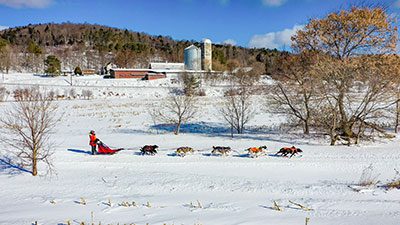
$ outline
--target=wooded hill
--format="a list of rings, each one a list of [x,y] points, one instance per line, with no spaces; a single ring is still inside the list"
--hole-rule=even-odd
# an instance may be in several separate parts
[[[184,48],[192,44],[200,47],[200,42],[184,40],[178,41],[166,36],[158,36],[99,25],[64,23],[60,24],[48,23],[23,26],[0,31],[0,51],[9,53],[9,68],[17,70],[30,70],[37,71],[42,69],[44,56],[54,54],[61,60],[63,67],[71,69],[77,66],[88,68],[99,69],[110,61],[121,67],[146,67],[150,61],[183,62]],[[267,74],[272,72],[276,58],[282,54],[287,54],[276,50],[262,49],[251,49],[237,46],[213,44],[213,70],[228,70],[230,64],[239,64],[245,66],[253,64],[259,64],[266,68]]]

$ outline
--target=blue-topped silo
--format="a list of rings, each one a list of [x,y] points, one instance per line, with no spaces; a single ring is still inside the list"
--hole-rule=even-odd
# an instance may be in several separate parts
[[[193,45],[192,45],[184,49],[184,59],[185,69],[188,70],[194,70],[198,71],[201,70],[201,49]]]

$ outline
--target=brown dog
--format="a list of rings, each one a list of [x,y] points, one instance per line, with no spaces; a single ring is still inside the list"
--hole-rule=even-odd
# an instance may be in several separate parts
[[[300,150],[302,149],[297,148],[294,146],[290,147],[284,147],[279,150],[276,154],[276,155],[281,154],[281,156],[286,157],[290,154],[291,154],[289,158],[293,157],[296,154],[298,154],[304,151]]]

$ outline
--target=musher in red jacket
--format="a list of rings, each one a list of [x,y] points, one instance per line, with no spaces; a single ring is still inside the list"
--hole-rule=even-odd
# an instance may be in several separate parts
[[[94,130],[91,130],[89,134],[89,138],[90,140],[89,144],[91,147],[91,149],[92,155],[96,154],[96,147],[97,143],[99,140],[97,138]]]

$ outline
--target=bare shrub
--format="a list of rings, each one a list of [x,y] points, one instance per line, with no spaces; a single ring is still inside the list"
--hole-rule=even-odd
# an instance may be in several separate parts
[[[394,178],[389,182],[385,185],[384,186],[388,189],[400,189],[400,173],[399,171],[395,169],[395,173],[396,173]]]
[[[18,88],[19,89],[15,89],[13,92],[13,97],[15,100],[18,99],[22,98],[23,96],[29,94],[27,93],[28,89]]]
[[[360,177],[358,184],[360,186],[366,186],[368,187],[377,185],[378,181],[379,182],[378,178],[380,174],[376,174],[374,171],[373,165],[372,164],[365,168],[364,169]]]
[[[9,93],[7,89],[5,87],[1,86],[0,87],[0,102],[2,102],[6,100]]]
[[[92,98],[93,96],[93,92],[90,90],[82,90],[82,94],[83,98],[88,100]]]
[[[52,100],[56,100],[58,98],[59,94],[58,90],[52,90],[48,93],[48,97]]]
[[[73,99],[75,99],[77,96],[76,90],[73,88],[72,87],[69,91],[69,97]]]
[[[51,159],[53,143],[51,141],[51,133],[57,124],[56,113],[57,107],[49,96],[49,95],[41,92],[36,88],[27,88],[14,91],[15,102],[12,108],[6,111],[0,120],[3,133],[2,141],[10,147],[10,153],[14,154],[22,167],[26,167],[30,166],[32,175],[36,176],[38,172],[38,162],[44,162],[47,166],[48,172],[52,172],[52,166]]]

